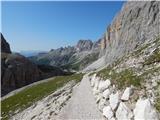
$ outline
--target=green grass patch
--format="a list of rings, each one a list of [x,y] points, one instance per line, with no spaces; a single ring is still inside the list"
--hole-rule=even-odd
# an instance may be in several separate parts
[[[160,112],[160,98],[159,98],[156,100],[155,107],[157,110],[158,111]]]
[[[113,80],[116,80],[116,84],[118,84],[118,88],[123,88],[128,86],[133,85],[136,87],[140,87],[141,85],[141,83],[143,79],[139,76],[138,76],[130,69],[126,69],[117,74],[116,73],[113,75],[112,76]]]
[[[134,55],[138,56],[142,54],[143,50],[144,50],[150,46],[150,44],[146,44],[142,46],[132,53]]]
[[[157,39],[152,43],[155,43],[159,45],[160,45],[160,35],[158,37],[157,35]]]
[[[154,43],[157,45],[160,45],[160,37],[158,35],[157,40],[156,38],[153,42],[142,45],[136,47],[136,50],[130,55],[138,57],[142,54],[144,50],[148,48],[148,47]]]
[[[160,82],[158,82],[158,85],[156,89],[157,89],[157,95],[156,96],[157,98],[155,102],[155,107],[159,113],[160,111]]]
[[[14,114],[16,110],[20,110],[21,111],[30,106],[35,102],[54,92],[59,88],[63,86],[68,82],[72,80],[76,80],[74,81],[78,82],[82,79],[83,75],[84,74],[73,74],[75,75],[65,76],[60,76],[53,78],[54,79],[47,82],[38,84],[31,87],[25,89],[17,94],[6,99],[2,101],[1,102],[1,116],[3,117],[2,120],[6,120]]]
[[[133,70],[129,69],[126,69],[118,73],[110,67],[108,67],[98,72],[97,75],[105,79],[111,79],[111,82],[117,86],[119,88],[117,89],[122,89],[128,86],[133,85],[136,87],[140,87],[141,85],[141,81],[142,83],[143,79],[142,77],[135,74]]]
[[[105,79],[109,78],[111,76],[109,75],[112,69],[109,65],[108,67],[101,70],[97,72],[97,76],[99,76]]]
[[[158,62],[160,62],[160,49],[158,48],[154,50],[152,55],[151,55],[147,58],[143,64],[144,65],[148,65]]]
[[[92,72],[88,75],[91,76],[95,74],[96,74],[96,72]]]
[[[154,74],[159,72],[160,74],[160,67],[152,67],[152,68],[144,71],[140,76],[144,78],[151,79],[149,77],[154,75]]]

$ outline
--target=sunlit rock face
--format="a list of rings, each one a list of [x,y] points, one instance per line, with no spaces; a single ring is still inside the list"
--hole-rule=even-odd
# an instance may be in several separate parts
[[[110,63],[114,62],[117,58],[119,58],[135,49],[138,45],[142,44],[145,42],[149,42],[154,39],[160,34],[159,29],[160,23],[159,18],[160,14],[160,10],[159,5],[160,7],[160,2],[158,1],[141,1],[133,2],[135,1],[131,1],[124,3],[124,4],[121,10],[114,18],[112,22],[108,27],[101,42],[101,50],[105,51],[100,59],[95,62],[86,68],[86,70],[91,70],[96,69],[102,67],[107,64]]]
[[[158,120],[159,118],[158,117],[158,113],[157,115],[156,111],[151,104],[150,100],[148,99],[139,99],[136,104],[136,106],[134,110],[134,114],[135,118],[134,116],[135,120],[143,119],[141,120]]]

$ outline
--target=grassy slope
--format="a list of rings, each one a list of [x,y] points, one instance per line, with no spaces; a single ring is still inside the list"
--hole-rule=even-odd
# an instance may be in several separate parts
[[[25,89],[17,94],[6,99],[2,101],[1,102],[1,108],[2,114],[1,112],[3,118],[1,119],[7,119],[14,114],[17,110],[21,111],[26,108],[30,106],[35,102],[41,99],[57,90],[59,88],[63,86],[68,82],[72,80],[76,80],[74,81],[79,82],[82,78],[83,74],[73,74],[75,75],[65,76],[59,76],[50,81],[33,86]]]
[[[123,89],[128,86],[133,85],[138,88],[141,89],[145,89],[143,85],[144,85],[145,82],[155,76],[160,74],[160,67],[156,67],[158,66],[156,65],[160,63],[160,35],[157,39],[152,42],[141,46],[132,53],[121,58],[116,61],[107,67],[97,72],[97,76],[99,76],[105,79],[110,79],[112,83],[114,83],[118,88],[119,89]],[[150,47],[153,45],[155,46],[155,50],[150,55],[145,58],[143,63],[139,63],[144,67],[138,69],[138,71],[142,73],[143,74],[137,74],[137,69],[137,68],[132,67],[128,66],[124,66],[123,70],[119,72],[117,72],[117,69],[119,69],[118,65],[125,63],[126,59],[127,61],[129,57],[139,59],[139,57],[144,56],[148,53],[143,52],[146,50]],[[159,82],[157,87],[153,90],[157,91],[156,97],[157,97],[155,104],[155,106],[160,113],[160,82]],[[89,75],[92,75],[96,72],[94,72]],[[150,69],[145,69],[148,68]]]

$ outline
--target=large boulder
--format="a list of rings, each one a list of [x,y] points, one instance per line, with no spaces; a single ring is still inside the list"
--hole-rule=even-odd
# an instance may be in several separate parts
[[[117,107],[119,103],[119,92],[118,91],[114,94],[112,93],[109,97],[109,102],[112,109],[113,110],[115,110]]]
[[[97,76],[94,82],[94,89],[97,90],[98,90],[99,85],[100,81],[100,78],[98,77]]]
[[[114,114],[110,106],[107,106],[103,108],[103,115],[109,120],[114,116]]]
[[[108,89],[106,89],[102,94],[105,99],[108,99],[110,94],[111,94],[111,91]]]
[[[94,74],[91,79],[91,87],[94,87],[95,80],[96,78],[96,74]]]
[[[117,120],[132,120],[130,119],[134,116],[133,115],[131,111],[125,104],[126,103],[121,102],[118,107],[117,111],[116,112],[116,116]]]
[[[101,112],[105,106],[107,102],[106,100],[102,98],[102,100],[101,98],[98,104],[98,107]]]
[[[159,120],[158,115],[156,112],[156,111],[152,105],[151,104],[150,100],[148,99],[141,99],[141,98],[137,101],[136,106],[134,110],[134,119],[137,120]]]
[[[110,80],[106,79],[108,80],[103,81],[102,79],[99,83],[99,84],[98,88],[100,92],[102,92],[110,86],[111,84]]]
[[[133,88],[131,87],[127,87],[124,92],[121,98],[121,100],[127,101],[128,99],[129,101],[129,97],[133,94]]]

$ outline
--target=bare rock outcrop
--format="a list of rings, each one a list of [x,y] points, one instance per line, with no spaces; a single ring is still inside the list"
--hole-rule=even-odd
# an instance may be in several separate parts
[[[142,43],[145,41],[149,41],[154,38],[159,34],[159,27],[160,23],[159,18],[160,14],[159,10],[160,2],[156,1],[148,2],[149,1],[144,2],[140,1],[142,2],[126,2],[123,7],[121,11],[119,13],[114,19],[112,23],[108,28],[108,32],[107,30],[104,39],[106,39],[106,62],[112,62],[115,58],[123,55],[124,54],[129,52],[134,49],[137,45]]]
[[[82,51],[91,50],[92,46],[93,46],[93,42],[90,40],[79,40],[75,48],[76,48],[77,51],[81,52]]]
[[[8,43],[5,39],[1,33],[1,52],[10,53],[11,53],[10,45]]]
[[[40,79],[40,71],[36,65],[32,63],[27,59],[23,56],[18,54],[15,54],[1,53],[2,56],[1,61],[1,70],[2,68],[1,77],[1,82],[2,92],[2,96],[9,92],[13,90],[29,84],[34,82]]]
[[[19,54],[11,53],[10,46],[5,39],[1,33],[1,91],[2,89],[1,94],[2,96],[15,89],[19,88],[23,86],[34,82],[40,79],[40,71],[36,65],[31,62],[26,58],[23,56]]]
[[[87,71],[96,69],[102,67],[107,64],[109,64],[113,62],[117,59],[127,54],[133,50],[138,46],[144,43],[144,42],[148,42],[156,38],[160,33],[160,10],[159,5],[160,7],[160,2],[158,1],[130,1],[125,3],[124,4],[121,10],[115,17],[112,22],[108,27],[101,42],[101,47],[104,51],[105,48],[105,52],[104,52],[102,57],[101,58],[101,64],[99,60],[98,60],[89,66],[85,69]]]

